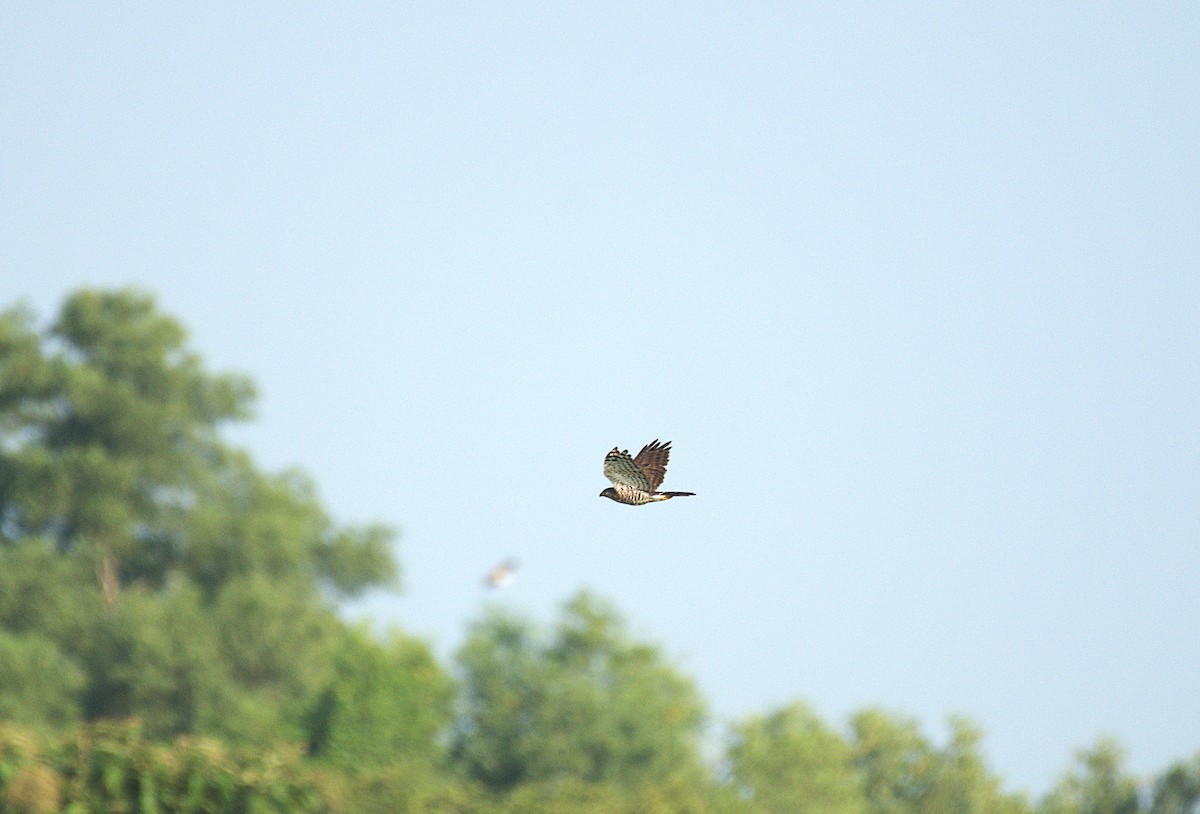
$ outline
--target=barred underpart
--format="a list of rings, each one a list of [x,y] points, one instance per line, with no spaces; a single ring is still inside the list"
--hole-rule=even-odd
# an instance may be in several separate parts
[[[656,439],[641,449],[636,457],[631,457],[629,451],[614,447],[605,457],[603,471],[606,478],[612,482],[613,487],[604,491],[600,495],[628,505],[643,505],[647,503],[662,501],[679,496],[689,496],[695,494],[688,492],[657,492],[664,478],[669,458],[671,442],[661,443]]]

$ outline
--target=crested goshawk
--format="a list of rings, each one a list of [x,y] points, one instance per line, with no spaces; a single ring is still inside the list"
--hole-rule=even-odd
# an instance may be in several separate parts
[[[621,451],[614,447],[605,457],[603,471],[606,478],[614,484],[599,494],[619,503],[631,505],[642,505],[647,503],[666,500],[679,496],[691,496],[696,493],[675,491],[660,492],[656,491],[664,478],[670,452],[670,441],[661,444],[656,440],[643,447],[636,457],[631,457],[628,450]]]

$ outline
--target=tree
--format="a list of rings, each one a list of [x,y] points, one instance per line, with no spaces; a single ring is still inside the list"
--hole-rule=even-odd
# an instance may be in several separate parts
[[[430,764],[437,752],[436,738],[450,721],[453,686],[443,671],[439,668],[426,644],[394,629],[381,647],[363,628],[347,628],[334,655],[334,675],[313,704],[305,717],[309,754],[343,768],[359,770],[391,766],[400,763]]]
[[[1076,764],[1043,801],[1040,810],[1045,814],[1135,814],[1140,810],[1137,783],[1125,770],[1123,749],[1113,740],[1103,737],[1093,747],[1081,750],[1076,755]]]
[[[868,708],[852,717],[853,763],[862,774],[870,814],[918,814],[922,812],[955,811],[964,814],[1021,814],[1029,809],[1023,797],[1002,793],[999,779],[988,773],[978,749],[980,734],[966,719],[951,718],[952,737],[946,747],[938,749],[925,738],[914,721],[892,716],[881,710]]]
[[[106,603],[114,602],[122,579],[121,564],[140,543],[149,544],[165,518],[192,491],[194,469],[213,446],[218,423],[246,415],[253,392],[247,379],[206,376],[196,357],[183,349],[184,332],[177,322],[158,314],[150,297],[131,291],[108,293],[82,291],[69,298],[46,337],[34,335],[27,312],[10,310],[0,322],[0,402],[5,445],[0,460],[0,529],[6,542],[42,535],[52,538],[61,550],[81,549],[93,557]]]
[[[89,567],[80,559],[62,555],[44,540],[31,539],[20,546],[0,547],[0,628],[15,633],[33,633],[47,637],[67,650],[70,642],[78,641],[101,612],[101,600]]]
[[[1028,814],[1030,807],[1024,795],[1003,793],[1001,779],[988,770],[980,748],[983,732],[967,718],[953,716],[949,721],[951,732],[950,739],[946,746],[936,751],[932,781],[923,801],[925,809],[931,811],[952,811],[964,814]]]
[[[1200,809],[1200,753],[1188,762],[1181,761],[1172,765],[1155,780],[1153,787],[1149,814],[1196,814]]]
[[[79,719],[79,697],[85,682],[83,671],[50,640],[35,634],[15,634],[0,630],[0,719],[26,724],[48,724],[58,726],[74,723]]]
[[[141,590],[127,592],[119,604],[106,613],[96,615],[81,639],[71,647],[90,678],[83,694],[83,714],[86,719],[139,717],[148,735],[164,739],[186,733],[217,730],[236,688],[232,685],[211,627],[207,624],[197,591],[182,585],[176,590],[158,597]]]
[[[336,529],[315,499],[310,483],[296,473],[274,478],[257,472],[245,454],[223,446],[217,433],[223,424],[249,416],[255,392],[245,376],[210,374],[185,344],[186,334],[178,322],[159,313],[151,296],[128,289],[114,292],[83,290],[69,297],[49,331],[38,335],[26,310],[18,308],[0,314],[0,547],[48,538],[60,551],[75,553],[93,565],[106,605],[114,603],[123,584],[140,580],[159,587],[173,571],[185,571],[212,596],[223,580],[248,570],[266,570],[277,576],[301,573],[348,594],[395,580],[395,566],[390,556],[391,531],[379,525],[355,529]],[[216,565],[230,550],[241,553],[232,566]]]
[[[629,785],[698,771],[698,738],[705,711],[691,682],[665,663],[656,647],[632,640],[611,606],[584,592],[565,604],[561,620],[548,641],[531,624],[494,609],[475,625],[457,658],[463,675],[459,711],[452,751],[456,764],[471,778],[496,791],[507,791],[522,783],[572,780]]]
[[[933,751],[913,720],[898,719],[879,709],[867,709],[853,716],[851,723],[853,738],[853,762],[862,775],[869,811],[873,814],[905,814],[919,810],[920,802],[930,787]]]
[[[865,811],[866,803],[860,778],[853,765],[850,745],[839,735],[830,729],[804,704],[795,703],[766,715],[753,717],[734,727],[733,738],[728,751],[729,768],[734,782],[745,793],[756,809],[766,814],[803,814],[807,812],[827,812],[831,814],[858,814]]]
[[[246,453],[222,442],[222,426],[250,415],[255,388],[243,376],[210,373],[186,344],[186,332],[143,292],[80,290],[68,298],[49,328],[39,332],[26,308],[0,312],[0,647],[11,659],[0,681],[18,682],[36,664],[59,676],[45,695],[10,696],[5,714],[36,724],[58,725],[80,715],[87,719],[138,716],[148,734],[161,739],[184,733],[214,733],[250,745],[308,737],[305,716],[321,693],[353,668],[335,665],[349,635],[331,600],[397,584],[397,569],[390,550],[394,534],[387,526],[346,527],[335,524],[321,505],[311,481],[299,472],[263,473]],[[352,652],[370,664],[432,670],[365,639]],[[406,710],[427,717],[416,697]]]

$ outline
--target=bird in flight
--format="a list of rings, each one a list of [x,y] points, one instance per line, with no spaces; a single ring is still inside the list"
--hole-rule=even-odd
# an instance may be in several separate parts
[[[514,581],[517,564],[515,560],[508,559],[489,570],[484,580],[485,587],[492,588],[503,588],[508,586]]]
[[[691,492],[670,491],[664,492],[656,491],[664,478],[670,452],[670,441],[662,444],[656,439],[641,449],[636,457],[631,457],[628,450],[621,451],[614,447],[605,457],[603,471],[606,478],[614,484],[599,494],[619,503],[631,505],[642,505],[647,503],[666,500],[679,496],[694,496]]]

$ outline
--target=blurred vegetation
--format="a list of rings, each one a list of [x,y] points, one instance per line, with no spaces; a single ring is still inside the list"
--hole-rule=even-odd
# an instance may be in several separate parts
[[[876,708],[862,711],[838,729],[798,702],[731,724],[719,756],[701,748],[709,718],[695,684],[652,645],[635,639],[613,606],[586,592],[571,598],[549,630],[494,606],[474,622],[451,670],[438,663],[427,644],[396,629],[380,637],[337,616],[338,600],[399,583],[391,529],[381,525],[343,526],[333,522],[302,472],[264,473],[245,452],[222,442],[220,428],[252,414],[254,388],[244,376],[210,373],[187,346],[185,330],[142,291],[81,291],[70,296],[47,329],[21,306],[0,313],[0,813],[191,812],[602,814],[1195,814],[1200,808],[1200,755],[1145,779],[1130,775],[1119,746],[1106,740],[1082,751],[1054,789],[1038,802],[1005,790],[980,753],[980,733],[968,720],[952,719],[947,744],[931,743],[913,721]]]

